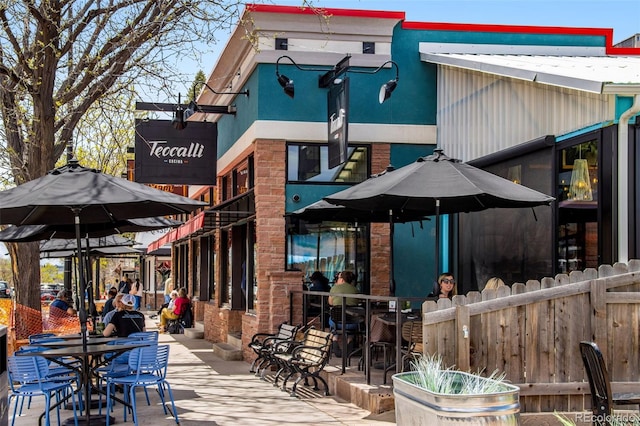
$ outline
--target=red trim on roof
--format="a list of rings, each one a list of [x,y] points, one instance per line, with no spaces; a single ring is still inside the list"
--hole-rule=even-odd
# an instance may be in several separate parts
[[[594,36],[600,36],[605,38],[604,46],[606,54],[613,55],[640,55],[640,48],[622,48],[613,46],[613,29],[605,28],[572,27],[538,26],[512,25],[484,24],[441,23],[435,22],[421,22],[405,21],[401,24],[403,29],[446,31],[480,32],[513,33],[548,34],[556,34]]]
[[[299,6],[288,6],[259,4],[248,4],[245,10],[249,12],[272,13],[297,14],[306,15],[316,15],[320,13],[331,16],[342,16],[360,18],[369,18],[390,19],[405,20],[405,12],[371,10],[349,9],[324,8],[320,7],[315,8]]]

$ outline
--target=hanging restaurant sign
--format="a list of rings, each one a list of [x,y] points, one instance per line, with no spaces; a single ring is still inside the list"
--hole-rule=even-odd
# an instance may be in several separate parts
[[[135,151],[135,181],[141,183],[193,185],[215,185],[216,181],[217,146],[217,123],[205,122],[190,122],[188,127],[181,130],[175,130],[170,120],[136,120]]]

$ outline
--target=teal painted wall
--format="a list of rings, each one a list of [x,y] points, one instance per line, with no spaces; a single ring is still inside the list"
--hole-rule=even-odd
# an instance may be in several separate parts
[[[435,267],[432,261],[435,253],[435,231],[434,220],[415,222],[403,224],[394,224],[394,275],[396,283],[396,296],[415,297],[427,296],[431,291],[433,279],[435,275]],[[397,168],[404,166],[413,162],[420,156],[430,155],[435,147],[430,145],[393,145],[391,151],[391,163]]]

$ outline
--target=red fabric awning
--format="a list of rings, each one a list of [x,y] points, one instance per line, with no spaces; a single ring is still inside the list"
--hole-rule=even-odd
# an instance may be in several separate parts
[[[151,253],[157,250],[161,247],[172,242],[186,237],[202,228],[204,224],[205,212],[202,212],[189,220],[179,227],[168,232],[158,239],[150,243],[147,249],[147,253]]]

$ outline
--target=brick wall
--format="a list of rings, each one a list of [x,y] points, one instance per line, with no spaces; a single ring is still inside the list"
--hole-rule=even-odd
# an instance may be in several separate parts
[[[388,223],[373,223],[371,226],[370,248],[371,246],[371,269],[370,273],[371,295],[389,295],[390,250],[390,228]],[[372,173],[379,173],[385,169],[390,163],[390,144],[372,144],[371,163]]]

